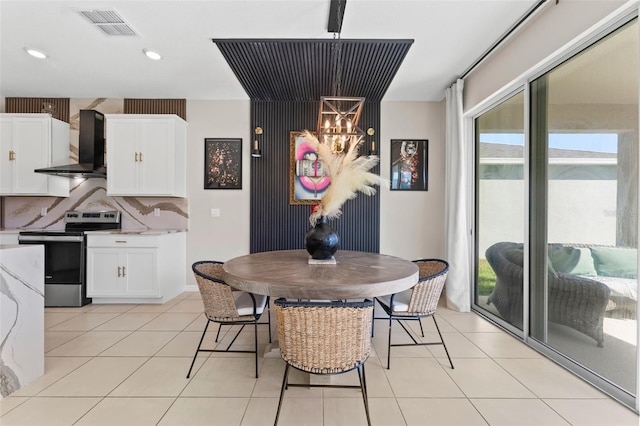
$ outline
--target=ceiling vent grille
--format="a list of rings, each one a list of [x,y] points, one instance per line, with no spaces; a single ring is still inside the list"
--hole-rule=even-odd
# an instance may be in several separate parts
[[[111,36],[136,36],[138,35],[132,27],[114,10],[78,10],[77,12],[105,34]]]

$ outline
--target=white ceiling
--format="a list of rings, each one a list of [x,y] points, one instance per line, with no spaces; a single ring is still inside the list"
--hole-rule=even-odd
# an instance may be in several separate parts
[[[242,0],[158,1],[144,0],[114,1],[102,0],[62,1],[0,0],[0,97],[139,98],[174,98],[224,100],[244,100],[248,98],[212,39],[237,38],[333,38],[326,30],[330,0]],[[463,72],[528,10],[538,0],[348,0],[341,35],[344,39],[411,39],[415,41],[383,100],[440,101],[444,96],[444,89]],[[77,13],[78,9],[115,9],[139,35],[135,36],[107,36]],[[24,47],[38,48],[50,56],[45,60],[39,60],[25,54]],[[152,61],[142,54],[144,48],[156,49],[165,57],[160,61]]]

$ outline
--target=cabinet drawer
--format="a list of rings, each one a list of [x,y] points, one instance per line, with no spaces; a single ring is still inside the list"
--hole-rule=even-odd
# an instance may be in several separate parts
[[[143,235],[120,234],[96,235],[89,235],[87,237],[87,247],[155,247],[159,246],[158,236],[154,235],[142,236]]]

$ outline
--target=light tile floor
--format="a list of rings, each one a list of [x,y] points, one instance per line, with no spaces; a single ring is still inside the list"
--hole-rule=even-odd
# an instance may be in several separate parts
[[[190,380],[185,377],[205,323],[199,293],[185,293],[163,305],[88,305],[82,308],[47,308],[45,316],[46,375],[0,402],[0,425],[110,425],[272,425],[275,415],[285,362],[277,357],[259,357],[260,378],[254,379],[252,354],[203,353],[199,356]],[[385,426],[400,425],[593,425],[638,426],[640,421],[636,414],[540,355],[474,313],[459,313],[440,307],[437,318],[455,365],[451,371],[442,347],[394,348],[391,369],[382,368],[386,358],[387,324],[383,321],[376,321],[373,353],[366,365],[372,424]],[[348,389],[290,388],[285,394],[279,425],[365,425],[366,421],[360,391]],[[331,383],[357,384],[356,372],[331,377]],[[427,341],[437,336],[432,320],[423,321]],[[244,333],[235,344],[251,347],[252,334]],[[267,331],[260,327],[260,354],[268,343]],[[291,381],[308,379],[301,372],[294,372]],[[392,336],[398,340],[407,339],[399,328]],[[209,346],[214,339],[215,327],[210,327]],[[224,328],[223,343],[230,333]]]

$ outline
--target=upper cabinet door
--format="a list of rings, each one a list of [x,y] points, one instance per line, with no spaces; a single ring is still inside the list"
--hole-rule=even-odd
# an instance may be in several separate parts
[[[15,118],[13,131],[15,152],[14,193],[28,193],[45,194],[48,189],[48,176],[43,174],[34,173],[35,169],[47,166],[50,155],[50,120],[46,120],[30,118]]]
[[[13,129],[13,119],[5,115],[0,116],[0,194],[11,194],[13,191],[13,178],[14,164]]]
[[[69,124],[52,118],[47,114],[0,114],[0,147],[1,151],[0,170],[0,195],[36,195],[65,197],[69,196],[70,179],[63,177],[34,173],[35,169],[65,164],[69,164]]]
[[[107,126],[106,135],[107,157],[107,191],[108,195],[116,194],[121,195],[137,195],[139,187],[139,144],[141,132],[141,127],[139,122],[133,120],[109,119],[106,121]]]
[[[174,124],[173,120],[144,120],[142,123],[142,134],[140,146],[141,189],[144,194],[155,195],[166,195],[173,191],[175,168],[173,164],[174,157],[175,143],[173,132]]]
[[[107,132],[107,193],[111,196],[127,195],[148,196],[165,196],[186,197],[186,122],[175,115],[110,114],[106,116]]]

